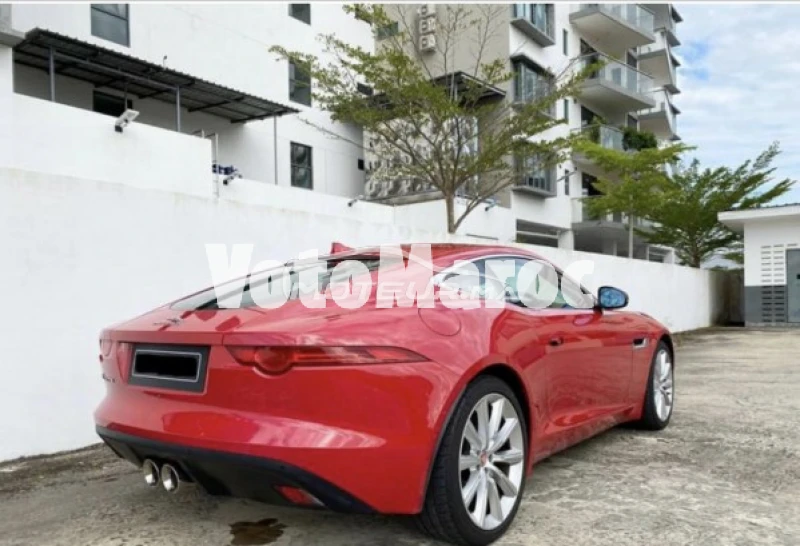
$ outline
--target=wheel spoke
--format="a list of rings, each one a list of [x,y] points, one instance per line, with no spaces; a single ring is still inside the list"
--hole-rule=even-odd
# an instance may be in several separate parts
[[[478,466],[480,462],[480,458],[476,455],[471,453],[472,454],[462,455],[460,456],[459,467],[459,471],[467,470],[468,469],[472,469]]]
[[[662,419],[664,418],[664,394],[659,390],[654,391],[654,401],[656,412],[659,418]]]
[[[475,511],[473,513],[476,522],[480,527],[484,526],[487,511],[488,499],[488,491],[487,478],[485,472],[476,472],[479,476]]]
[[[507,464],[512,465],[519,463],[523,461],[523,454],[521,450],[516,449],[512,449],[514,448],[503,451],[494,453],[492,457],[493,462],[497,463],[498,462]]]
[[[494,437],[488,449],[489,453],[494,453],[504,445],[518,425],[518,420],[514,418],[508,418],[499,432]]]
[[[489,438],[494,437],[498,432],[500,428],[500,424],[502,419],[505,402],[505,398],[501,398],[491,404],[491,415],[488,428]]]
[[[471,503],[477,492],[480,484],[482,472],[478,471],[474,471],[470,476],[466,484],[462,488],[462,497],[465,505],[469,505]]]
[[[496,520],[500,522],[504,521],[505,517],[502,510],[502,506],[500,502],[500,497],[497,484],[493,478],[489,477],[488,480],[488,494],[489,512]]]
[[[507,496],[514,497],[517,495],[518,489],[500,469],[493,465],[486,466],[492,474],[492,476],[498,485],[503,494]]]
[[[479,451],[483,449],[481,438],[478,432],[475,428],[471,421],[468,420],[465,428],[464,435],[466,439],[470,445],[473,451]]]
[[[480,449],[486,449],[490,437],[489,434],[489,415],[488,417],[489,409],[487,400],[483,400],[477,405],[476,410],[478,421],[478,427],[477,431],[481,441],[481,445]]]

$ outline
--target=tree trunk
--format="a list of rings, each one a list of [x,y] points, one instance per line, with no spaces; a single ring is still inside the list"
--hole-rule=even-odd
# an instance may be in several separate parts
[[[447,229],[449,234],[456,234],[456,223],[454,207],[455,196],[446,194],[445,193],[444,198],[446,206],[447,216]]]

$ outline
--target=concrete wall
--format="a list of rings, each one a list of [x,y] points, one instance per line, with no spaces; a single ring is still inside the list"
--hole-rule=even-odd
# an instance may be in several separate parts
[[[91,36],[90,4],[15,4],[11,6],[11,21],[14,29],[23,32],[39,27],[51,30],[140,58],[233,88],[297,108],[300,113],[280,119],[277,126],[277,154],[272,120],[251,122],[244,126],[232,125],[226,120],[207,115],[183,113],[183,131],[187,133],[201,129],[220,133],[220,163],[237,167],[249,178],[275,184],[277,159],[277,185],[290,186],[290,142],[296,142],[313,147],[314,189],[332,195],[353,196],[363,193],[364,175],[358,168],[358,160],[363,158],[361,128],[331,122],[327,113],[289,101],[288,63],[268,50],[275,45],[325,57],[322,44],[315,38],[320,34],[334,33],[346,37],[350,43],[371,50],[374,38],[368,25],[343,12],[341,4],[314,4],[311,9],[311,25],[288,16],[288,3],[251,5],[166,5],[130,4],[130,48]],[[174,106],[155,100],[138,100],[133,96],[134,108],[142,112],[138,123],[173,129],[175,122]],[[57,96],[58,102],[91,109],[92,86],[67,78],[57,78]],[[19,93],[46,99],[50,91],[44,73],[18,66],[16,88]],[[334,139],[319,131],[314,125],[344,138]]]
[[[7,289],[0,321],[0,376],[7,378],[0,383],[0,460],[72,448],[95,442],[91,412],[104,393],[97,360],[97,336],[102,327],[149,310],[179,296],[211,284],[204,244],[253,242],[256,246],[253,259],[288,259],[309,248],[328,249],[333,239],[357,246],[383,243],[451,240],[447,235],[401,225],[391,220],[378,205],[338,202],[327,209],[302,198],[311,193],[298,189],[262,186],[265,204],[252,204],[165,191],[164,173],[157,171],[149,188],[16,169],[0,168],[0,248],[4,253],[0,281]],[[583,280],[592,290],[603,284],[616,284],[631,292],[631,308],[648,312],[676,331],[708,326],[715,315],[715,275],[708,271],[535,246],[536,251],[564,266],[578,259],[594,260],[594,273]],[[362,205],[372,220],[359,220],[353,210]],[[460,241],[479,240],[459,236]]]
[[[744,225],[744,250],[745,320],[748,325],[773,324],[785,325],[797,324],[798,304],[790,298],[787,274],[787,250],[800,249],[800,221],[797,216],[781,217],[777,217],[746,221]]]

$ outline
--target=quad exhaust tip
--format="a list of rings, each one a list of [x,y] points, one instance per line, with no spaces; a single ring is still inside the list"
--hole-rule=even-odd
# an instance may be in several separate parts
[[[159,469],[157,465],[154,461],[150,459],[145,459],[142,465],[142,473],[145,483],[149,486],[153,487],[158,485],[160,481]]]
[[[164,489],[168,492],[173,493],[177,491],[180,485],[180,479],[177,469],[170,464],[164,464],[160,470],[161,483]]]

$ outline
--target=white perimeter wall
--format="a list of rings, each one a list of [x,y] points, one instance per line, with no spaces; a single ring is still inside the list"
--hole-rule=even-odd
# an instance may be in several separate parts
[[[205,252],[205,243],[255,243],[254,259],[287,259],[308,248],[327,250],[334,239],[353,245],[446,240],[446,235],[403,226],[389,220],[381,206],[356,202],[352,210],[343,199],[332,198],[327,212],[321,202],[298,205],[308,193],[303,190],[262,186],[275,191],[272,199],[264,192],[265,204],[251,204],[176,193],[158,189],[119,184],[20,169],[0,168],[0,248],[3,252],[0,283],[6,289],[0,321],[0,431],[0,460],[82,446],[96,441],[91,414],[104,393],[97,358],[97,337],[103,327],[134,316],[211,283]],[[534,246],[534,250],[564,266],[577,259],[595,260],[594,275],[583,280],[592,290],[603,284],[615,284],[631,292],[631,309],[647,311],[676,331],[708,326],[714,317],[714,273],[684,267]],[[359,220],[351,211],[362,205],[367,219]]]

